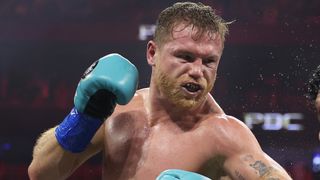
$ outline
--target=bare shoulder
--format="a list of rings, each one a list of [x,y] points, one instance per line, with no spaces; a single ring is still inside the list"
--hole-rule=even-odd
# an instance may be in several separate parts
[[[249,128],[241,121],[229,115],[227,118],[230,125],[226,125],[230,135],[227,138],[225,148],[222,154],[226,158],[223,166],[225,170],[232,179],[291,179],[284,169],[275,161],[270,157],[264,153],[258,142],[256,138]]]
[[[144,104],[144,97],[143,97],[146,92],[147,91],[143,89],[138,91],[137,91],[132,99],[128,104],[124,105],[117,105],[114,112],[107,120],[105,124],[106,127],[105,127],[107,134],[113,134],[111,133],[126,135],[128,138],[135,130],[135,129],[144,127],[146,123],[146,118]]]
[[[243,122],[236,118],[232,116],[224,114],[225,113],[210,113],[206,119],[207,123],[212,124],[208,127],[214,128],[212,129],[217,130],[219,131],[217,132],[224,131],[226,132],[222,134],[229,136],[231,134],[241,133],[244,131],[250,131],[249,129]]]
[[[144,106],[143,92],[139,91],[134,95],[132,100],[126,105],[117,105],[113,114],[106,120],[104,130],[104,146],[105,152],[108,152],[108,156],[112,157],[113,161],[121,164],[126,161],[127,154],[133,145],[139,147],[144,141],[148,134],[147,123]]]
[[[215,150],[213,152],[213,156],[219,155],[223,157],[223,161],[222,165],[225,172],[233,179],[291,179],[289,176],[281,166],[266,154],[264,153],[255,137],[249,128],[241,121],[234,117],[226,115],[211,115],[213,116],[208,118],[208,122],[211,124],[210,133],[213,138],[213,146],[215,146]]]
[[[259,147],[258,143],[255,137],[251,131],[243,122],[236,118],[235,117],[224,114],[211,114],[207,119],[205,124],[207,125],[204,125],[211,128],[208,128],[208,134],[210,134],[215,141],[216,142],[222,146],[219,147],[222,147],[223,154],[228,153],[225,155],[229,154],[233,154],[236,151],[241,151],[249,146],[253,145]]]

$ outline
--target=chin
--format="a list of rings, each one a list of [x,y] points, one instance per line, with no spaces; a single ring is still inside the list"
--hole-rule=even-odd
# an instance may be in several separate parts
[[[184,97],[177,99],[176,97],[172,102],[175,106],[181,109],[188,110],[192,110],[198,108],[202,103],[203,101],[204,103],[205,98],[203,95],[202,97],[195,99],[188,99],[182,98]]]
[[[176,101],[174,102],[175,106],[179,107],[179,108],[188,110],[189,109],[193,109],[197,107],[198,107],[199,103],[197,101],[193,100],[179,100],[181,101]]]

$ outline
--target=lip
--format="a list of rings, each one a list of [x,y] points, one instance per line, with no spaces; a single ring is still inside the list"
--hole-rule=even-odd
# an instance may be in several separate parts
[[[199,91],[203,90],[204,88],[202,85],[196,82],[184,82],[184,84],[183,82],[181,86],[183,87],[187,84],[194,84],[200,87]]]
[[[195,92],[191,92],[186,89],[185,87],[181,86],[182,91],[185,95],[186,97],[190,98],[194,98],[198,97],[201,93],[202,92],[202,88],[199,90]]]

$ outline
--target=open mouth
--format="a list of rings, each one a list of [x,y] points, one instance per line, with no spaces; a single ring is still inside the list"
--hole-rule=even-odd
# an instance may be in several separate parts
[[[186,83],[181,86],[186,89],[188,91],[192,93],[198,92],[198,91],[202,90],[202,86],[198,84],[194,83]]]

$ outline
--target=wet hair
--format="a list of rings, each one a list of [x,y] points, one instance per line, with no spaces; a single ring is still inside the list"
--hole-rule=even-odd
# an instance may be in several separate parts
[[[186,26],[192,25],[192,29],[196,28],[197,31],[195,39],[201,37],[203,33],[207,33],[210,35],[217,32],[221,37],[224,42],[225,37],[228,33],[228,25],[233,22],[227,22],[217,15],[214,9],[201,3],[185,2],[178,2],[167,8],[162,11],[159,15],[156,24],[156,28],[154,36],[154,41],[161,46],[161,45],[168,37],[169,34],[172,37],[173,28],[183,22]]]
[[[309,100],[314,100],[316,99],[320,89],[320,64],[311,74],[309,79],[307,83],[307,98],[311,99]]]

